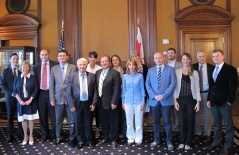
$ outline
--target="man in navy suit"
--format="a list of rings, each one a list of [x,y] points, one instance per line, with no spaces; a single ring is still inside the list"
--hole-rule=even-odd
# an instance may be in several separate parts
[[[45,49],[42,49],[40,53],[40,57],[42,61],[36,64],[33,69],[37,79],[39,86],[40,89],[38,97],[38,110],[40,118],[40,127],[42,134],[41,141],[44,142],[46,141],[48,136],[52,137],[52,141],[55,137],[55,124],[56,120],[55,115],[55,107],[50,105],[49,94],[50,72],[52,67],[58,64],[57,62],[49,60],[49,51]],[[51,131],[49,131],[48,116],[49,115],[50,115],[52,127],[51,125]]]
[[[14,113],[17,113],[17,101],[15,97],[13,95],[13,90],[14,82],[16,77],[22,73],[18,70],[18,65],[19,59],[18,55],[16,53],[12,53],[10,57],[10,66],[3,70],[1,77],[0,88],[4,91],[5,95],[6,104],[7,112],[7,141],[10,142],[13,140],[14,125],[13,123],[14,117]],[[19,123],[18,121],[18,136],[19,138],[23,138],[23,131],[21,122]]]
[[[97,92],[95,79],[95,75],[92,73],[86,72],[87,65],[87,61],[85,58],[82,58],[78,59],[77,64],[78,72],[74,72],[70,77],[68,80],[67,89],[66,87],[67,100],[70,108],[73,113],[74,111],[74,118],[77,141],[78,141],[77,149],[82,149],[83,145],[87,145],[88,147],[93,148],[92,144],[91,143],[91,133],[92,127],[91,122],[92,115],[91,111],[94,111],[97,104]]]
[[[204,51],[200,50],[197,53],[197,57],[198,63],[193,64],[193,68],[199,73],[200,93],[201,97],[200,108],[199,112],[196,112],[195,115],[195,131],[194,129],[195,135],[195,140],[199,140],[199,139],[203,132],[204,140],[209,141],[210,141],[211,128],[211,124],[212,116],[211,109],[207,107],[207,102],[209,87],[209,82],[211,81],[212,75],[214,68],[214,66],[206,62],[206,54]],[[202,133],[201,124],[201,120],[203,114],[203,131]]]
[[[110,57],[108,56],[104,56],[100,58],[100,63],[102,67],[102,69],[98,70],[96,73],[97,90],[98,90],[99,97],[98,101],[100,102],[99,109],[101,123],[101,127],[103,135],[103,140],[98,144],[101,145],[105,143],[106,143],[109,138],[110,138],[112,148],[116,148],[117,147],[117,143],[116,141],[118,136],[119,114],[117,106],[118,106],[120,95],[121,86],[121,82],[120,73],[111,68],[110,67]]]
[[[15,97],[13,95],[13,88],[14,82],[17,76],[21,74],[21,73],[18,69],[18,64],[19,58],[16,52],[10,55],[10,61],[11,65],[7,67],[7,68],[3,70],[1,78],[0,87],[1,87],[5,94],[6,105],[7,111],[7,142],[11,142],[13,139],[13,135],[14,127],[13,123],[14,113],[17,113],[17,101]],[[19,138],[23,138],[22,122],[18,122],[18,136]]]
[[[170,113],[171,115],[171,107],[174,103],[173,92],[174,94],[174,89],[176,85],[176,77],[175,73],[174,68],[164,64],[164,57],[162,53],[158,52],[154,54],[154,56],[155,66],[149,69],[146,80],[146,88],[148,92],[149,96],[149,105],[151,106],[153,119],[154,135],[154,140],[151,144],[152,148],[156,147],[160,142],[160,120],[161,116],[163,117],[166,135],[167,135],[166,140],[168,148],[169,151],[173,151],[174,147],[172,143],[172,127]]]
[[[222,118],[224,121],[226,130],[225,141],[223,149],[220,150],[220,154],[221,154],[225,155],[230,153],[229,152],[232,146],[234,137],[234,126],[232,116],[232,112],[231,105],[233,102],[235,98],[236,93],[238,84],[238,77],[237,73],[236,68],[232,66],[225,63],[224,60],[224,54],[222,50],[218,49],[215,49],[212,54],[212,58],[215,64],[216,65],[212,75],[212,80],[210,81],[208,101],[207,104],[208,107],[211,108],[214,119],[214,139],[211,145],[207,146],[208,150],[216,147],[220,145],[221,143],[222,137]]]

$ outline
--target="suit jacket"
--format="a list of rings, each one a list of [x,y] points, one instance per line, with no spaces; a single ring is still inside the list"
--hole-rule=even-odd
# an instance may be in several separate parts
[[[157,72],[157,66],[155,66],[149,69],[147,76],[145,85],[149,96],[149,105],[152,106],[156,106],[158,101],[155,98],[156,95],[162,95],[164,100],[160,101],[163,106],[170,106],[174,104],[174,100],[173,95],[174,89],[176,85],[176,77],[174,68],[164,64],[164,67],[162,73],[160,86],[158,89]]]
[[[63,81],[61,72],[61,68],[60,64],[57,65],[53,67],[52,66],[50,77],[50,86],[49,90],[50,102],[55,102],[57,104],[67,103],[66,94],[67,81],[70,74],[77,71],[77,70],[76,66],[72,64],[68,64],[68,66],[66,72],[65,80]]]
[[[206,63],[207,67],[207,73],[208,79],[208,83],[212,80],[212,76],[213,72],[215,66],[212,65],[208,63]],[[199,63],[197,63],[193,64],[193,66],[194,70],[198,71],[199,67]]]
[[[208,100],[210,101],[211,105],[212,106],[216,106],[214,105],[221,106],[228,102],[231,104],[232,104],[235,98],[238,84],[238,75],[235,67],[232,66],[225,63],[224,63],[219,73],[215,82],[214,81],[212,77],[211,80],[209,84],[209,91]]]
[[[194,99],[198,101],[201,101],[200,89],[199,80],[199,76],[197,71],[195,69],[193,73],[190,77],[191,90],[193,98]],[[179,98],[179,94],[181,90],[181,86],[182,72],[182,68],[175,70],[177,79],[177,85],[174,91],[174,98]]]
[[[182,68],[182,63],[178,61],[176,61],[175,64],[174,69],[177,70],[177,69]]]
[[[1,79],[0,86],[3,91],[4,91],[5,95],[6,102],[8,102],[13,100],[16,98],[12,97],[12,96],[14,84],[15,79],[14,78],[13,72],[11,66],[10,66],[6,68],[5,68],[2,73],[1,77],[0,81]],[[18,75],[22,74],[21,73],[18,69]]]
[[[37,81],[39,85],[39,89],[40,89],[41,79],[41,71],[42,61],[34,65],[33,69],[34,71],[35,76],[36,74]],[[50,68],[49,68],[51,72],[51,68],[54,66],[60,64],[58,62],[49,60],[49,62]]]
[[[70,108],[75,107],[77,111],[78,110],[80,105],[80,85],[79,76],[79,72],[75,72],[70,76],[69,77],[66,90],[67,99],[68,105],[69,103]],[[88,103],[90,107],[91,103],[93,106],[96,106],[97,104],[98,95],[97,94],[98,92],[96,88],[95,75],[92,73],[86,72],[87,76],[88,92]]]
[[[109,70],[103,82],[102,90],[101,103],[104,109],[111,109],[111,104],[118,105],[121,91],[121,82],[120,73],[111,68],[109,68]],[[99,81],[101,73],[103,69],[101,69],[96,72],[96,77],[97,91],[99,86]]]

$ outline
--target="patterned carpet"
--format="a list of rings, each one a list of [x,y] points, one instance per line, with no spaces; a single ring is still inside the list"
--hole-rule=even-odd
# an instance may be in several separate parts
[[[97,154],[102,155],[109,155],[113,154],[120,155],[156,155],[160,154],[173,155],[181,155],[185,154],[190,155],[218,155],[220,148],[217,148],[213,150],[207,150],[204,148],[207,144],[205,141],[201,140],[198,142],[194,142],[191,150],[187,151],[180,149],[176,148],[172,151],[167,151],[167,146],[165,142],[165,137],[163,131],[162,134],[161,145],[153,149],[150,148],[150,144],[153,140],[153,134],[152,127],[144,127],[144,138],[143,143],[141,147],[137,147],[136,145],[128,146],[126,138],[119,139],[119,146],[115,149],[111,149],[110,144],[106,144],[102,146],[98,146],[99,139],[95,139],[95,148],[91,149],[87,147],[83,147],[81,150],[77,150],[74,146],[73,148],[68,145],[67,140],[60,144],[56,146],[53,145],[53,142],[48,141],[44,143],[40,142],[39,137],[40,139],[40,132],[38,126],[34,131],[34,136],[35,142],[33,146],[28,144],[24,145],[19,144],[23,141],[17,140],[16,135],[14,141],[10,143],[6,143],[6,127],[0,124],[0,154],[5,155],[24,155],[28,154],[33,155],[39,154],[50,155],[65,155],[86,154],[93,155]],[[235,128],[235,137],[233,146],[232,150],[232,154],[239,155],[239,130]],[[175,147],[179,145],[179,137],[178,135],[173,138],[173,142]],[[66,135],[68,134],[66,129],[64,129],[64,134]]]

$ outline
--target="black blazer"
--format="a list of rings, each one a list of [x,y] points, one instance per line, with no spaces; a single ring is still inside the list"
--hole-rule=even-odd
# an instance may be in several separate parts
[[[5,95],[6,102],[7,102],[11,101],[15,99],[15,97],[12,97],[13,90],[14,84],[14,79],[15,81],[13,73],[11,66],[10,66],[6,68],[5,68],[2,73],[1,77],[0,81],[1,79],[0,86],[3,91],[4,91]],[[18,75],[22,74],[21,73],[18,69]]]
[[[118,106],[121,90],[121,82],[120,73],[111,68],[109,68],[109,70],[105,78],[103,83],[102,90],[101,103],[104,109],[111,109],[111,104]],[[96,72],[96,77],[97,91],[99,86],[99,81],[102,70],[103,69],[101,69]]]
[[[80,85],[79,76],[79,72],[73,72],[68,78],[67,82],[67,86],[66,91],[67,101],[70,107],[70,108],[75,107],[77,111],[78,110],[80,105]],[[95,75],[92,73],[86,72],[87,76],[88,90],[88,106],[93,105],[93,106],[97,106],[97,101],[98,97],[96,85],[95,79]]]
[[[212,79],[213,81],[212,77],[213,71],[215,67],[215,66],[212,65],[208,63],[206,63],[207,65],[207,70],[208,82],[209,84]],[[197,63],[193,64],[193,66],[194,70],[198,71],[198,74],[199,72],[198,68],[199,70],[199,63]]]
[[[214,81],[212,77],[212,80],[210,82],[208,100],[210,101],[211,105],[212,106],[216,106],[214,105],[221,106],[228,102],[232,104],[235,98],[236,93],[238,84],[238,75],[235,67],[232,66],[225,63],[224,64],[219,73],[215,82]]]
[[[40,89],[41,77],[41,68],[42,62],[43,61],[39,62],[38,63],[34,65],[33,69],[34,71],[35,76],[36,74],[37,81],[39,85],[39,89]],[[58,62],[49,60],[50,68],[50,72],[51,70],[51,68],[54,66],[60,64]]]

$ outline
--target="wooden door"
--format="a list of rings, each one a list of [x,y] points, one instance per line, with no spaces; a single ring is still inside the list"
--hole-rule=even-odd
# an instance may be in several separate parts
[[[197,33],[193,34],[192,33],[188,34],[185,34],[184,45],[185,52],[191,53],[190,54],[192,58],[194,64],[195,63],[197,62],[197,52],[200,50],[202,50],[206,52],[207,56],[207,62],[213,64],[214,64],[212,60],[212,54],[213,50],[218,49],[224,50],[224,42],[223,33],[205,34],[207,33]]]

